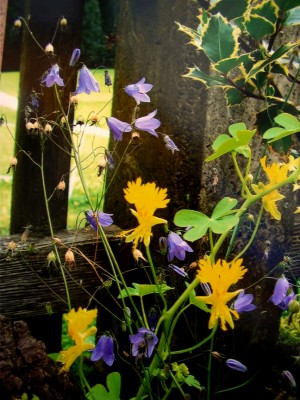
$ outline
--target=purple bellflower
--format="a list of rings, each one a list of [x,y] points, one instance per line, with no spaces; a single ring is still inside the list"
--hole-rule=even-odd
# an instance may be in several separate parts
[[[112,83],[111,78],[107,69],[106,71],[105,69],[104,73],[105,85],[109,87],[110,86],[112,86]]]
[[[175,265],[171,264],[170,265],[169,263],[168,268],[172,270],[178,274],[184,277],[187,277],[188,276],[186,272],[181,268]]]
[[[236,299],[233,303],[233,309],[239,313],[251,311],[257,308],[254,304],[252,304],[253,299],[253,295],[251,294],[245,294],[245,292],[243,289],[238,295]]]
[[[107,124],[114,137],[114,139],[118,141],[122,141],[123,133],[126,132],[130,132],[132,128],[131,129],[131,125],[126,122],[121,121],[116,118],[112,117],[110,117],[106,119]]]
[[[291,388],[296,388],[296,382],[294,377],[290,371],[286,370],[285,369],[282,373],[282,377],[288,382]]]
[[[59,75],[59,68],[58,64],[54,64],[44,79],[42,79],[41,83],[45,83],[46,87],[52,87],[55,83],[59,86],[64,86],[64,84],[63,80]]]
[[[72,53],[71,58],[69,62],[69,66],[75,66],[78,61],[80,57],[81,52],[80,49],[76,48],[75,48]]]
[[[276,282],[272,296],[270,297],[270,301],[275,305],[279,307],[283,310],[287,310],[290,301],[294,299],[295,295],[293,291],[292,291],[288,294],[289,289],[290,285],[288,281],[284,275],[281,276]]]
[[[134,127],[140,130],[145,131],[157,137],[158,135],[155,129],[157,129],[161,124],[159,120],[155,118],[152,118],[156,115],[157,111],[158,110],[154,110],[154,111],[150,113],[146,116],[139,118],[134,121]]]
[[[98,218],[98,223],[103,227],[109,226],[110,225],[114,222],[113,221],[111,217],[114,214],[108,214],[101,211],[100,212],[98,211],[94,212],[91,210],[87,211],[89,212],[85,212],[86,218],[89,223],[93,228],[96,232],[98,230],[97,221]]]
[[[93,361],[97,361],[101,359],[110,367],[113,363],[115,359],[114,349],[113,338],[110,336],[104,335],[102,336],[101,336],[95,348],[93,349],[90,360]]]
[[[140,81],[134,84],[127,85],[125,88],[125,92],[130,96],[134,98],[138,106],[141,102],[150,102],[150,98],[149,97],[146,93],[150,91],[152,89],[153,85],[144,83],[146,78],[142,78]]]
[[[75,94],[86,92],[84,93],[89,94],[93,91],[94,92],[100,92],[99,84],[98,83],[92,74],[89,70],[84,64],[80,70],[79,75],[78,86],[75,92]]]
[[[153,334],[154,333],[147,329],[142,327],[143,328],[139,328],[138,333],[133,335],[129,335],[130,342],[133,344],[132,349],[132,355],[136,357],[142,355],[142,354],[146,357],[150,358],[153,352],[155,346],[158,342],[158,340],[157,336]]]
[[[234,370],[241,372],[246,372],[248,370],[247,367],[240,362],[234,359],[227,359],[226,362],[225,362],[228,367]]]
[[[172,152],[173,155],[175,151],[179,151],[178,147],[176,145],[173,141],[168,135],[163,135],[163,139],[165,143],[165,147]]]
[[[187,252],[193,252],[193,250],[178,234],[174,232],[170,232],[168,236],[168,261],[172,261],[174,257],[182,261],[185,259],[186,253]]]

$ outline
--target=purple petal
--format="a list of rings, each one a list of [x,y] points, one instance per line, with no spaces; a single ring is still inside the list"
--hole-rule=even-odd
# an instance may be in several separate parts
[[[292,375],[290,371],[286,370],[285,369],[282,373],[282,376],[288,381],[291,388],[296,388],[296,382],[293,375]]]
[[[149,96],[145,94],[152,89],[153,85],[149,84],[145,84],[145,78],[142,78],[140,81],[134,84],[127,85],[125,88],[125,92],[130,96],[134,98],[138,105],[142,102],[150,102]]]
[[[281,303],[284,299],[289,288],[289,283],[285,276],[283,276],[277,280],[275,285],[273,293],[270,299],[271,303],[272,301],[274,305],[277,305]]]
[[[254,304],[251,304],[253,300],[253,295],[251,294],[245,294],[245,291],[241,291],[243,292],[240,292],[237,298],[234,302],[233,305],[234,310],[235,310],[239,313],[251,311],[257,308]]]
[[[147,115],[147,116],[136,119],[134,123],[134,126],[138,129],[149,132],[151,134],[157,137],[158,135],[155,129],[157,129],[161,124],[159,120],[155,118],[152,118],[156,115],[157,111],[158,110],[156,110]]]
[[[112,218],[110,217],[114,214],[108,214],[101,211],[102,212],[97,211],[93,212],[92,210],[87,211],[89,212],[85,212],[86,218],[89,223],[93,228],[96,232],[98,229],[97,219],[100,225],[104,227],[107,226],[111,225],[113,222]]]
[[[186,272],[182,269],[175,265],[171,264],[169,264],[168,267],[169,268],[171,269],[178,274],[184,277],[187,277],[188,276]]]
[[[110,117],[106,119],[107,124],[114,137],[115,140],[120,141],[122,140],[123,134],[125,132],[130,132],[132,128],[131,129],[131,125],[126,122],[121,121],[116,118],[112,117]]]
[[[234,370],[241,372],[245,372],[247,371],[247,367],[238,361],[234,359],[227,359],[226,362],[225,362],[228,367]]]
[[[97,361],[101,359],[109,366],[111,366],[115,360],[113,340],[111,336],[104,335],[102,336],[101,336],[95,348],[92,353],[90,360],[93,361]]]
[[[165,147],[172,152],[173,155],[175,151],[179,151],[178,147],[176,145],[170,138],[168,135],[164,135],[163,138],[163,139],[165,143]]]
[[[168,261],[172,261],[174,257],[182,261],[185,259],[186,253],[187,252],[193,252],[193,250],[178,234],[174,232],[170,232],[168,236],[168,249],[169,247],[168,256]]]
[[[70,61],[69,62],[69,66],[75,66],[75,65],[79,59],[80,57],[81,52],[80,49],[77,48],[73,50]]]
[[[59,75],[59,68],[58,64],[54,64],[51,68],[49,72],[45,78],[41,81],[41,83],[45,83],[46,87],[51,87],[56,83],[57,85],[62,86],[64,85],[64,83],[62,79]]]
[[[91,91],[96,92],[100,92],[99,84],[98,83],[92,74],[89,70],[84,64],[80,70],[79,75],[78,86],[74,94],[78,94],[84,92],[90,95]]]
[[[100,225],[104,227],[109,226],[114,223],[111,217],[113,214],[104,213],[102,211],[98,213],[98,219],[100,223]]]

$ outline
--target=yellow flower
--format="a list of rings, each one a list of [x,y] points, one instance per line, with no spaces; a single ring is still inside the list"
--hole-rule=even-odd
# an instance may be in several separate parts
[[[239,280],[242,279],[247,270],[241,265],[243,260],[239,259],[232,263],[231,265],[224,260],[218,260],[216,264],[213,265],[209,259],[202,259],[199,261],[200,269],[197,276],[201,283],[209,283],[211,287],[212,293],[207,296],[196,296],[197,299],[207,304],[211,304],[212,305],[209,323],[209,329],[212,329],[215,325],[218,319],[220,318],[221,328],[226,331],[226,321],[232,329],[234,326],[232,315],[238,319],[239,315],[235,310],[231,309],[226,304],[235,297],[242,290],[237,290],[233,292],[228,292],[229,287],[234,284]]]
[[[152,227],[158,224],[163,224],[168,222],[165,219],[159,218],[153,215],[157,208],[165,208],[170,200],[166,198],[167,194],[167,189],[160,189],[153,183],[141,184],[141,178],[137,178],[136,182],[128,182],[128,187],[124,191],[126,200],[131,204],[135,205],[136,210],[130,209],[133,215],[137,218],[139,225],[135,228],[121,232],[120,236],[126,236],[126,242],[133,242],[133,248],[135,249],[140,241],[143,241],[145,246],[149,246],[152,233]]]
[[[260,161],[263,168],[269,179],[269,183],[265,185],[261,183],[257,185],[253,184],[252,187],[256,194],[260,193],[270,188],[276,184],[281,182],[287,178],[291,165],[289,164],[278,164],[274,162],[270,165],[266,165],[266,155]],[[281,213],[277,210],[276,202],[286,197],[279,193],[277,189],[262,197],[263,206],[265,210],[271,214],[274,219],[279,220],[281,219]]]
[[[294,213],[300,213],[300,206],[297,206],[297,207]]]
[[[97,328],[93,326],[89,328],[89,326],[97,316],[97,309],[87,310],[80,307],[77,312],[73,308],[65,317],[68,322],[68,333],[75,343],[75,344],[66,350],[61,351],[57,360],[65,365],[61,369],[67,371],[76,359],[78,357],[85,351],[90,350],[94,348],[94,344],[90,343],[86,341],[89,337],[95,335]]]

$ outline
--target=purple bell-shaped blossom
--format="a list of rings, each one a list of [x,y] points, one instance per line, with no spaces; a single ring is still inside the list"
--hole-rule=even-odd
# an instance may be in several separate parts
[[[174,232],[170,232],[168,236],[168,261],[172,261],[174,257],[182,261],[185,259],[186,253],[187,252],[193,252],[193,250],[181,237],[181,236]]]
[[[157,129],[161,124],[159,120],[153,117],[156,115],[157,111],[158,110],[154,110],[154,111],[150,113],[146,116],[139,118],[134,121],[134,127],[140,130],[145,131],[157,137],[158,135],[155,129]]]
[[[246,366],[240,362],[234,359],[227,359],[225,363],[229,368],[234,370],[237,371],[242,372],[246,372],[248,370]]]
[[[72,53],[69,63],[69,66],[75,66],[78,61],[80,57],[81,52],[80,49],[76,48],[75,48]]]
[[[59,75],[59,68],[58,64],[54,64],[44,79],[43,78],[41,82],[42,84],[44,83],[46,87],[52,87],[55,83],[59,86],[64,86],[64,84],[63,80]]]
[[[132,128],[131,129],[131,125],[126,122],[121,121],[116,118],[112,117],[110,117],[106,119],[107,124],[110,130],[114,137],[114,139],[118,141],[122,141],[124,131],[125,132],[130,132]]]
[[[168,264],[168,268],[175,272],[183,277],[187,277],[188,276],[186,272],[181,268],[173,264]]]
[[[295,293],[291,290],[289,293],[290,287],[290,285],[288,281],[284,275],[282,275],[276,282],[273,293],[270,299],[271,302],[275,305],[279,307],[283,310],[287,310],[290,301],[294,299],[295,295]]]
[[[79,75],[78,86],[75,92],[75,94],[83,93],[89,94],[92,92],[100,92],[99,84],[98,83],[92,74],[89,70],[84,64],[80,70]]]
[[[111,225],[113,222],[112,218],[110,217],[114,214],[108,214],[101,211],[98,211],[94,212],[91,210],[89,210],[89,211],[85,213],[86,217],[86,218],[89,223],[93,228],[96,232],[98,229],[98,224],[104,227]],[[98,219],[98,223],[97,221]]]
[[[233,309],[239,313],[251,311],[256,309],[257,307],[253,304],[252,303],[253,299],[253,295],[251,294],[245,294],[245,292],[243,289],[238,295],[236,299],[233,303]]]
[[[165,147],[172,152],[173,155],[175,151],[179,151],[178,147],[176,145],[172,139],[167,135],[163,135],[163,139],[165,143]]]
[[[93,361],[97,361],[101,359],[110,367],[113,363],[115,359],[114,348],[113,338],[110,336],[104,335],[102,336],[101,336],[95,348],[93,349],[90,360]]]
[[[139,328],[138,333],[133,335],[129,335],[130,342],[133,344],[132,349],[132,355],[135,357],[142,355],[146,357],[150,358],[153,352],[155,346],[158,342],[158,340],[157,336],[153,334],[153,332],[148,329],[141,327],[143,328]]]
[[[150,91],[152,89],[153,85],[144,83],[146,78],[142,78],[140,81],[134,84],[127,85],[125,88],[125,92],[130,96],[133,97],[138,105],[142,102],[150,102],[150,98],[149,97],[146,93]]]

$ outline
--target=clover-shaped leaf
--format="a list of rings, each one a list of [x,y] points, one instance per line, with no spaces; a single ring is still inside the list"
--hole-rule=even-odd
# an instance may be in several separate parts
[[[175,224],[180,227],[185,227],[189,229],[183,234],[184,240],[194,241],[199,239],[204,236],[209,228],[216,234],[221,234],[238,224],[239,218],[234,214],[227,214],[233,209],[237,203],[236,199],[225,197],[217,204],[213,211],[211,218],[202,213],[197,211],[184,209],[179,211],[175,214],[174,221]]]
[[[206,158],[205,161],[208,162],[218,158],[223,155],[232,151],[238,152],[242,154],[248,159],[250,152],[248,145],[254,135],[256,131],[254,130],[247,130],[244,123],[237,123],[229,126],[228,130],[232,137],[225,134],[219,135],[217,139],[213,143],[212,147],[215,153]]]
[[[119,372],[113,372],[109,374],[108,373],[107,380],[106,380],[108,391],[103,384],[97,384],[91,388],[91,390],[86,394],[87,399],[92,400],[96,399],[107,400],[120,400],[121,382],[121,376]]]
[[[274,127],[269,129],[264,133],[263,138],[266,139],[272,139],[268,141],[270,143],[284,138],[300,131],[300,123],[298,119],[294,116],[288,113],[282,113],[275,117],[274,120],[277,124],[282,126],[284,128],[278,127]]]

